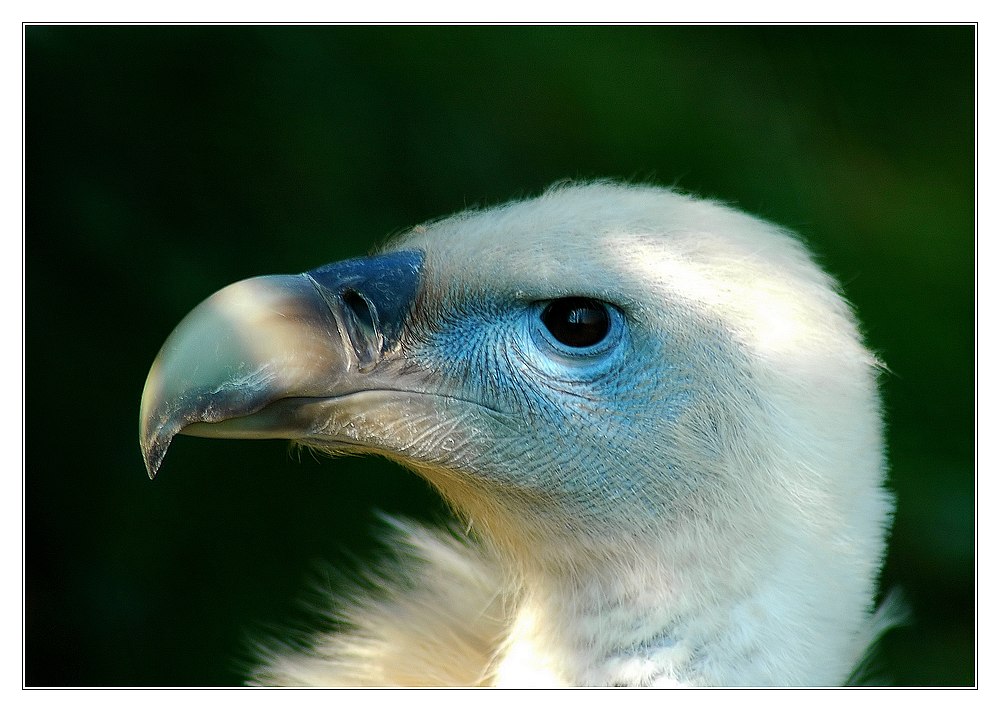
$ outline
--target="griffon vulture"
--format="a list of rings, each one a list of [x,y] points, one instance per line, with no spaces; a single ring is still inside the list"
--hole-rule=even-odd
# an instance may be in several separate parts
[[[461,534],[397,522],[394,544],[407,564],[379,575],[380,595],[344,594],[335,631],[318,631],[307,648],[266,647],[252,681],[272,685],[599,686],[827,686],[845,683],[882,626],[873,604],[893,502],[883,487],[885,468],[876,357],[863,345],[855,318],[836,285],[789,232],[723,205],[654,187],[601,183],[558,185],[537,198],[457,215],[414,228],[373,256],[330,264],[302,274],[258,277],[226,287],[197,307],[169,337],[152,366],[141,402],[141,446],[152,477],[176,433],[219,438],[282,438],[328,453],[379,453],[403,464],[430,482],[462,517]]]

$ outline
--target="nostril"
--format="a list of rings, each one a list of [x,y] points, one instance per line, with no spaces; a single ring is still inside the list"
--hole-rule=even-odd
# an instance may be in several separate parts
[[[397,347],[404,325],[413,307],[421,280],[423,256],[421,251],[407,250],[368,257],[351,259],[321,266],[306,273],[336,316],[344,338],[351,341],[360,361],[359,368],[363,369],[378,362],[387,350]]]
[[[374,340],[377,332],[377,326],[375,317],[369,304],[359,293],[352,289],[345,289],[341,296],[344,304],[351,313],[355,320],[357,326],[366,339]]]
[[[404,325],[413,307],[420,284],[423,256],[419,251],[407,250],[370,257],[353,259],[322,266],[305,273],[334,314],[345,345],[357,354],[357,369],[362,372],[375,368],[389,350],[398,348]]]
[[[378,321],[374,308],[360,293],[352,289],[348,288],[343,290],[340,296],[341,301],[344,306],[344,313],[347,318],[349,335],[355,350],[359,358],[361,371],[372,367],[377,361],[381,352],[382,342]]]

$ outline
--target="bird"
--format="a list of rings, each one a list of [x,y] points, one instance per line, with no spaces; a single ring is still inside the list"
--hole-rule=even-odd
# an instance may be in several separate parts
[[[655,185],[594,180],[560,182],[531,197],[457,213],[407,229],[369,254],[293,275],[256,276],[223,288],[195,308],[169,336],[152,364],[141,399],[140,445],[152,479],[175,435],[241,439],[286,439],[327,455],[372,454],[395,460],[430,483],[455,513],[454,526],[436,526],[385,516],[391,561],[368,574],[368,584],[331,596],[327,626],[310,632],[302,644],[256,643],[249,684],[276,686],[712,687],[839,686],[849,682],[894,614],[875,602],[895,500],[888,489],[879,357],[865,345],[858,319],[838,283],[794,233],[722,202]]]

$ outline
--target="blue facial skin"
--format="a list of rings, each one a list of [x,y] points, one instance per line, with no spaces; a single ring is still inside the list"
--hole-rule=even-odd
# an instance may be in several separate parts
[[[416,314],[425,256],[420,251],[409,250],[329,264],[307,273],[333,308],[340,309],[363,371],[376,367],[388,351],[401,347],[405,361],[442,380],[434,390],[480,408],[474,417],[477,438],[467,441],[462,451],[447,454],[447,467],[474,484],[523,500],[564,508],[554,513],[569,526],[593,526],[595,517],[606,516],[609,500],[619,504],[614,511],[659,518],[686,486],[682,478],[671,477],[676,468],[669,447],[655,454],[655,463],[643,454],[651,432],[659,431],[658,441],[669,443],[669,430],[695,396],[694,379],[683,369],[684,354],[665,353],[662,335],[655,335],[624,308],[603,302],[608,320],[607,333],[596,343],[579,348],[563,344],[541,318],[551,300],[523,300],[472,293],[438,300],[434,314]],[[539,447],[538,442],[556,443],[555,447]]]
[[[662,361],[662,347],[619,307],[606,304],[610,327],[602,342],[579,349],[560,343],[540,318],[549,301],[534,302],[466,300],[417,330],[412,360],[443,375],[448,390],[502,415],[489,419],[490,438],[469,448],[463,467],[469,475],[526,499],[567,503],[576,519],[608,511],[607,501],[621,501],[649,515],[671,499],[661,484],[672,468],[668,452],[656,463],[636,461],[641,448],[633,446],[680,415],[693,395],[690,378]],[[614,472],[601,469],[600,463],[618,463]],[[538,441],[560,443],[554,447],[538,448]]]

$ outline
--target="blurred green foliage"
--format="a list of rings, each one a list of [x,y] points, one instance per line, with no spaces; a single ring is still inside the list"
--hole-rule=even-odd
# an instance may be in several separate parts
[[[321,462],[282,443],[177,439],[156,482],[146,480],[137,442],[138,402],[148,367],[170,329],[202,298],[229,282],[255,274],[299,271],[366,251],[397,230],[458,209],[533,193],[558,179],[609,176],[673,185],[728,201],[800,232],[845,286],[872,343],[893,371],[884,379],[893,481],[900,505],[883,582],[903,589],[914,611],[911,624],[888,635],[879,656],[886,677],[901,686],[974,684],[974,225],[975,27],[764,27],[168,27],[30,26],[25,29],[26,123],[26,683],[30,685],[228,685],[240,682],[240,660],[253,633],[297,619],[299,594],[319,560],[350,568],[376,552],[373,509],[431,519],[445,515],[443,506],[418,478],[373,457]]]

